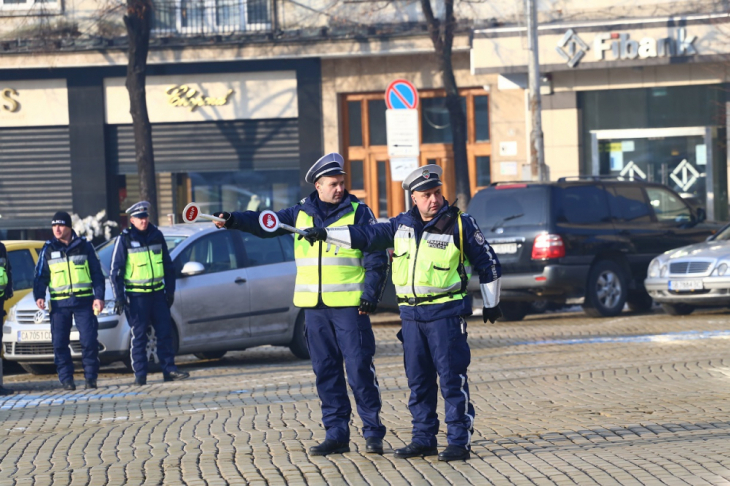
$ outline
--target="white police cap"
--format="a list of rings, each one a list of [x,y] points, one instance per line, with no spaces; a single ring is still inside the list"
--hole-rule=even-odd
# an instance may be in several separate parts
[[[314,184],[316,180],[323,176],[330,176],[342,174],[346,174],[343,169],[344,165],[344,158],[338,153],[329,153],[317,160],[307,173],[304,180],[308,183]]]
[[[424,191],[442,185],[440,177],[444,171],[440,166],[433,164],[423,166],[411,172],[404,180],[402,184],[403,189],[411,191]]]
[[[148,214],[150,203],[146,201],[141,201],[136,203],[130,207],[125,211],[130,217],[135,217],[139,218],[148,217],[149,213]]]

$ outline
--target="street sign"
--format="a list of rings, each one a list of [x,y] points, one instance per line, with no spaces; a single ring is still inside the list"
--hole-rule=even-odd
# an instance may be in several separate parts
[[[402,79],[397,79],[389,84],[385,93],[385,101],[388,109],[393,110],[403,110],[416,109],[418,105],[418,94],[416,88],[409,81]]]
[[[414,109],[402,110],[390,109],[386,111],[386,132],[388,151],[389,157],[417,157],[420,152],[420,142],[418,120],[418,111]]]
[[[391,158],[390,163],[391,181],[396,182],[401,182],[412,172],[419,167],[419,161],[418,157],[400,157],[396,158]]]

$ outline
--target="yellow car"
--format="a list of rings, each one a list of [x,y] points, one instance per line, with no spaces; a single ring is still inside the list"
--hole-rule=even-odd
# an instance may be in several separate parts
[[[13,290],[13,297],[4,303],[4,309],[6,313],[23,297],[32,291],[34,278],[35,267],[39,257],[40,252],[45,242],[34,240],[22,240],[18,241],[2,241],[6,247],[12,272]]]

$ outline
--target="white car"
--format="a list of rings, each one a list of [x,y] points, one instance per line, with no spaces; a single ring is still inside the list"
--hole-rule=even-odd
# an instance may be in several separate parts
[[[309,359],[304,333],[304,314],[292,304],[296,267],[294,261],[293,238],[287,235],[271,239],[263,239],[238,231],[219,230],[209,223],[161,227],[178,275],[175,302],[172,308],[174,349],[178,355],[192,353],[202,359],[218,359],[231,350],[240,350],[259,345],[287,345],[298,358]],[[55,373],[48,310],[38,310],[31,292],[23,298],[11,309],[3,327],[4,359],[17,362],[27,371],[36,374]],[[116,315],[110,281],[106,280],[105,308],[99,317],[99,359],[104,364],[121,360],[129,367],[130,330],[125,315]],[[108,277],[114,239],[97,248],[104,273]],[[73,359],[79,361],[82,353],[76,326],[71,331],[70,346]],[[157,363],[155,332],[151,328],[148,355],[152,363]]]

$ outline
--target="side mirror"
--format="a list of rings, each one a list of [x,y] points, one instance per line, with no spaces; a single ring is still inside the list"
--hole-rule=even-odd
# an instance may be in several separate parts
[[[705,221],[707,217],[706,212],[704,208],[700,207],[696,209],[696,214],[698,223],[701,222]]]
[[[205,271],[205,267],[201,263],[193,261],[188,261],[183,267],[181,273],[184,276],[193,276],[203,274]]]

